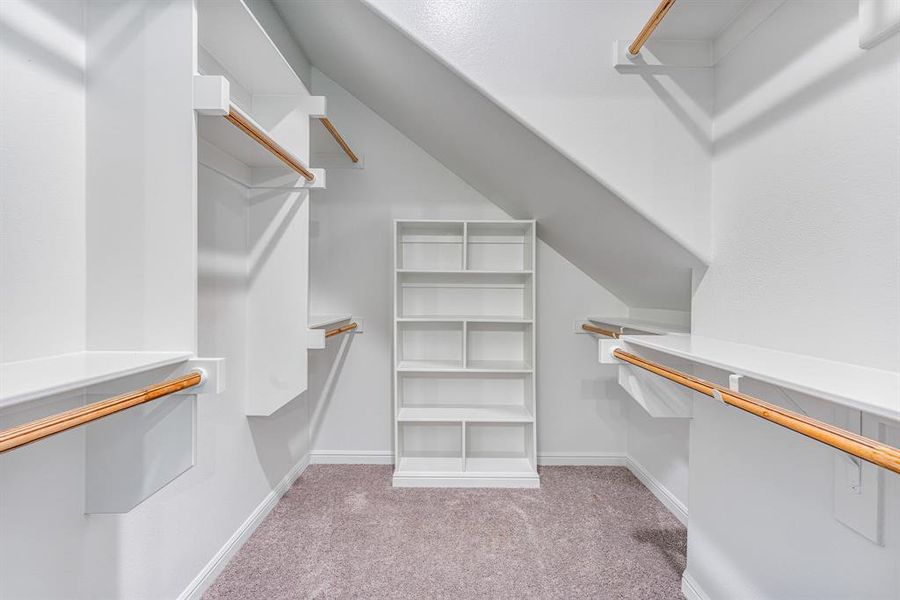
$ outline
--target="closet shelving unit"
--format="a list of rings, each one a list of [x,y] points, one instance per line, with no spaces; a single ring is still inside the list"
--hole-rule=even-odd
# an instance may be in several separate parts
[[[325,171],[309,167],[310,120],[325,116],[325,99],[311,94],[243,0],[200,0],[196,1],[198,74],[194,79],[194,107],[198,114],[198,162],[215,173],[200,169],[198,191],[204,255],[209,257],[207,273],[212,297],[216,297],[216,285],[240,279],[244,318],[239,326],[248,358],[243,366],[246,415],[267,417],[308,389],[307,357],[311,326],[308,313],[309,189],[325,187]]]
[[[395,220],[395,326],[394,335],[395,467],[394,486],[463,487],[539,487],[536,465],[535,308],[535,221],[485,221]]]
[[[244,131],[219,110],[199,110],[200,161],[249,187],[268,187],[309,188],[324,187],[324,170],[309,168],[309,119],[326,116],[324,98],[311,97],[300,79],[252,13],[242,0],[202,0],[197,3],[199,48],[198,53],[199,75],[224,78],[229,85],[220,88],[221,102],[219,106],[246,123],[263,138],[271,142],[276,150],[266,149],[253,135]],[[300,168],[291,168],[286,162],[292,162]],[[305,171],[313,177],[302,175],[297,171]]]

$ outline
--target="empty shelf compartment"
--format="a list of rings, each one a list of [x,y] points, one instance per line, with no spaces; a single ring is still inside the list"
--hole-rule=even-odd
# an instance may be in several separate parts
[[[535,472],[534,439],[534,426],[530,423],[477,423],[471,422],[466,424],[465,468],[467,472]]]
[[[500,370],[532,370],[534,357],[533,338],[533,325],[524,323],[468,323],[467,328],[466,350],[467,362],[466,366],[471,369]]]
[[[451,315],[508,319],[531,319],[533,315],[533,280],[530,274],[428,273],[398,273],[397,308],[399,318]]]
[[[455,223],[441,222],[416,221],[412,222],[397,222],[396,269],[427,270],[425,271],[461,270],[463,266],[463,238],[464,226],[462,222]]]
[[[401,410],[408,407],[471,407],[512,406],[521,407],[529,412],[533,412],[533,382],[531,373],[428,373],[400,372],[397,379],[398,406]]]
[[[444,471],[457,472],[462,471],[462,426],[458,423],[436,423],[398,423],[398,462],[396,466],[397,471],[411,472],[420,471]]]
[[[534,241],[534,222],[495,222],[467,223],[466,251],[467,255],[467,269],[478,271],[502,271],[529,270],[533,269]]]
[[[463,365],[463,322],[403,322],[397,324],[397,350],[398,370],[420,369],[427,370],[460,369]]]

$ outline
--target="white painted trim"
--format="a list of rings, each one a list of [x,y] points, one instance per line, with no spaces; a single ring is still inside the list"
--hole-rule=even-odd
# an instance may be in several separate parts
[[[630,457],[628,457],[626,466],[639,481],[652,492],[675,517],[686,527],[688,526],[688,507],[683,504],[673,493],[654,477],[641,465]]]
[[[538,465],[544,466],[627,466],[627,457],[624,453],[580,452],[547,452],[538,454]]]
[[[397,488],[410,487],[445,488],[528,488],[535,489],[540,487],[540,480],[537,474],[531,475],[499,473],[481,476],[477,475],[456,476],[437,473],[425,473],[421,475],[395,474],[392,479],[392,485]]]
[[[687,600],[709,600],[710,598],[697,583],[687,570],[683,572],[681,590],[686,599]]]
[[[389,451],[353,451],[331,450],[318,450],[310,452],[310,464],[351,464],[392,465],[394,462],[393,457],[393,453]]]
[[[283,496],[304,471],[310,463],[310,456],[308,453],[295,465],[255,509],[211,559],[178,597],[178,600],[199,600],[207,589],[212,584],[228,563],[277,504]]]

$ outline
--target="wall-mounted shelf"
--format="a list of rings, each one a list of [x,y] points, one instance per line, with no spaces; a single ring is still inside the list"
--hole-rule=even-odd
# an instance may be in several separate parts
[[[690,328],[682,325],[622,317],[591,316],[586,319],[594,324],[627,334],[639,334],[643,333],[650,334],[659,335],[671,333],[690,333]]]
[[[199,41],[198,56],[199,75],[194,79],[194,107],[199,113],[199,137],[208,144],[199,147],[199,162],[250,188],[322,188],[325,184],[324,170],[309,168],[310,116],[324,116],[325,98],[311,96],[303,83],[242,0],[201,0],[197,5]],[[250,134],[237,128],[235,118],[227,117],[230,113],[260,134]]]
[[[326,315],[310,315],[308,318],[308,325],[310,329],[328,328],[331,326],[351,320],[352,316],[351,314],[340,314]]]
[[[626,336],[621,340],[628,346],[652,350],[692,362],[724,370],[895,421],[900,421],[900,373],[870,368],[851,364],[693,335],[659,335],[655,336]]]
[[[200,137],[225,152],[245,165],[252,168],[287,168],[280,159],[253,139],[220,116],[207,116],[201,115],[199,119],[199,133]],[[274,138],[266,129],[254,121],[254,125],[268,136]],[[307,184],[300,184],[309,187],[315,187],[315,183]],[[251,117],[245,115],[247,119],[252,121]]]
[[[202,163],[249,188],[270,188],[319,189],[325,187],[325,173],[323,169],[306,168],[316,178],[311,182],[298,175],[277,156],[222,116],[215,114],[200,114],[198,121],[198,132],[200,139],[210,146],[200,144],[199,158]],[[278,142],[274,134],[268,131],[245,112],[242,116],[265,136],[274,140],[277,144],[291,160],[304,164],[303,160],[287,151],[284,144]]]
[[[7,363],[0,365],[0,409],[39,398],[75,390],[165,366],[187,362],[194,354],[190,352],[110,352],[88,351]]]
[[[200,0],[197,5],[199,45],[227,70],[232,78],[251,94],[278,95],[300,95],[306,91],[301,81],[257,19],[242,0]]]

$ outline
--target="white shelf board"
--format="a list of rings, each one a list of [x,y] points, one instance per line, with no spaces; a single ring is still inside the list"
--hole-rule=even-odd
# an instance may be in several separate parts
[[[532,275],[534,270],[476,270],[468,269],[464,270],[460,269],[453,270],[441,269],[397,269],[397,274],[443,274],[462,275],[466,274],[481,275]]]
[[[534,418],[524,406],[518,405],[493,405],[491,406],[467,406],[401,407],[398,416],[398,421],[405,422],[460,422],[464,421],[479,422],[505,422],[528,423],[534,422]]]
[[[402,360],[398,362],[397,370],[401,372],[454,372],[462,370],[462,360]]]
[[[521,224],[525,225],[529,224],[533,224],[537,221],[533,219],[517,220],[513,219],[489,220],[464,220],[442,219],[396,219],[393,221],[397,224],[460,224],[464,223],[473,224],[488,224],[511,225]]]
[[[534,319],[516,316],[478,315],[465,316],[455,315],[421,315],[412,317],[397,317],[396,322],[460,322],[497,323],[532,323]]]
[[[136,352],[114,351],[109,352],[89,351],[0,364],[0,409],[39,398],[73,390],[161,367],[185,362],[194,355],[190,352]]]
[[[403,360],[398,362],[397,372],[457,373],[533,373],[532,367],[526,363],[521,361],[469,361],[468,367],[463,367],[460,361]]]
[[[649,349],[728,371],[893,420],[900,421],[900,372],[883,370],[705,337],[692,335],[660,335],[656,336],[625,336],[621,338],[626,344]]]
[[[281,95],[306,95],[305,87],[297,75],[258,21],[242,0],[201,0],[197,4],[199,43],[224,67],[237,79],[239,84],[252,94]]]
[[[586,319],[601,326],[601,324],[637,330],[650,334],[661,335],[671,333],[690,333],[690,328],[682,325],[672,324],[620,317],[590,316]]]
[[[221,116],[199,115],[199,137],[216,147],[238,161],[251,168],[271,167],[282,167],[286,174],[294,172],[283,162],[252,138]],[[257,122],[256,126],[265,131]],[[278,143],[285,149],[285,144]],[[278,140],[266,132],[273,139]],[[299,161],[304,165],[304,161]]]
[[[531,464],[528,458],[524,457],[466,457],[466,473],[534,473],[534,469]]]
[[[353,315],[347,314],[341,315],[310,315],[308,318],[308,327],[312,329],[321,328],[325,328],[342,322],[351,320]]]
[[[488,360],[468,360],[467,366],[466,370],[474,372],[514,372],[528,373],[533,371],[533,367],[526,362],[522,361]]]
[[[435,472],[458,473],[462,471],[462,457],[430,457],[408,456],[406,457],[400,457],[395,470],[406,473],[425,472],[431,473]]]

